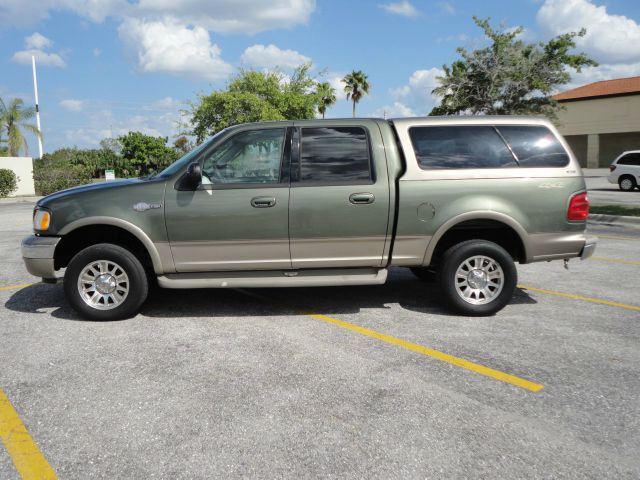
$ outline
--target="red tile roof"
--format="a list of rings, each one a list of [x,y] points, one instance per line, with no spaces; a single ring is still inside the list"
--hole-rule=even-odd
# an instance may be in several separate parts
[[[576,100],[596,97],[622,95],[640,93],[640,76],[608,80],[595,82],[563,92],[552,97],[556,100],[561,101]]]

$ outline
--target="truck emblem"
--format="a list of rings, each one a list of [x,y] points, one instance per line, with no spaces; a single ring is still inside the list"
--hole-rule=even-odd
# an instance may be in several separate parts
[[[162,207],[162,203],[152,203],[140,202],[133,205],[133,210],[138,212],[142,212],[151,209],[158,209]]]

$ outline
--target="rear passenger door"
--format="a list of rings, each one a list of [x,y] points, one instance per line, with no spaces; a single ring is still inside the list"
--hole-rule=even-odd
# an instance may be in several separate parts
[[[389,217],[389,186],[383,147],[378,126],[373,121],[367,124],[341,121],[317,123],[305,122],[296,122],[292,146],[289,227],[292,268],[369,267],[380,267],[383,262]]]

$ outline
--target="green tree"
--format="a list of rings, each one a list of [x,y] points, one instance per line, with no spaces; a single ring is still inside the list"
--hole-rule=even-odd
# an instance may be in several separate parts
[[[489,19],[483,20],[473,17],[474,21],[492,43],[487,47],[469,52],[463,48],[456,49],[461,57],[450,66],[444,65],[444,75],[438,77],[439,85],[432,93],[442,98],[441,103],[432,110],[430,115],[450,115],[463,113],[480,114],[543,114],[553,118],[560,107],[550,96],[558,86],[568,83],[571,78],[569,68],[580,72],[582,67],[598,65],[583,53],[575,54],[569,52],[576,46],[575,39],[586,34],[586,30],[558,35],[547,42],[527,43],[517,37],[524,31],[522,27],[506,30],[496,30],[491,27]]]
[[[356,104],[361,100],[363,96],[369,93],[370,86],[367,75],[361,71],[355,71],[355,70],[343,77],[342,81],[345,85],[344,90],[347,100],[351,99],[353,104],[352,112],[355,119],[356,108]]]
[[[322,116],[324,120],[326,109],[336,103],[336,93],[334,88],[327,82],[317,83],[316,92],[317,97],[318,95],[318,111]]]
[[[278,71],[262,72],[251,70],[241,70],[225,90],[215,91],[208,95],[200,95],[197,101],[190,106],[190,110],[186,112],[190,117],[187,134],[195,136],[198,143],[207,137],[227,127],[241,123],[275,120],[314,119],[319,100],[314,91],[315,81],[309,74],[310,64],[306,64],[297,68],[289,79]]]
[[[167,166],[178,158],[179,154],[174,149],[167,146],[168,137],[156,137],[144,134],[140,132],[131,132],[117,138],[122,147],[121,154],[123,160],[127,166],[127,171],[128,175],[137,175],[144,176],[157,171]]]
[[[5,132],[7,139],[7,152],[8,156],[18,156],[24,147],[25,154],[28,154],[28,145],[21,129],[28,130],[38,137],[42,139],[42,134],[35,125],[24,122],[34,117],[36,113],[35,107],[23,108],[24,103],[22,99],[18,98],[13,98],[7,106],[0,98],[0,137],[2,136],[1,132]]]

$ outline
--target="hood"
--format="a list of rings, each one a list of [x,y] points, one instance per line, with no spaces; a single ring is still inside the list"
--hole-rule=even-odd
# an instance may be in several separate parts
[[[59,191],[46,196],[37,202],[37,206],[45,206],[50,203],[64,198],[77,195],[95,191],[104,191],[112,189],[120,188],[135,184],[146,183],[157,179],[143,179],[137,178],[135,179],[126,179],[111,181],[106,181],[82,185]]]

